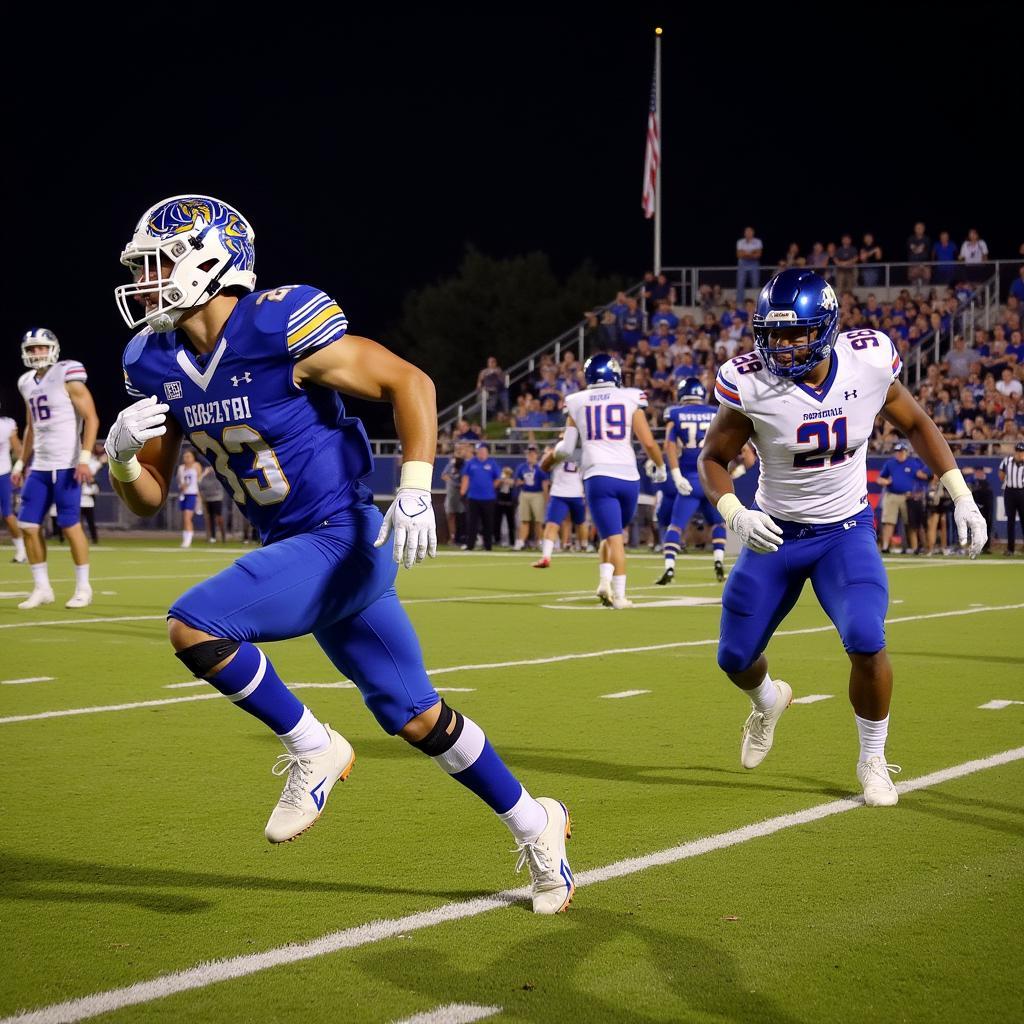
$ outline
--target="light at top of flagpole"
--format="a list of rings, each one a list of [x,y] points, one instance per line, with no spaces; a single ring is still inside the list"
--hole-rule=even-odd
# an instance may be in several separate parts
[[[663,34],[663,30],[660,26],[655,28],[655,33],[657,36],[661,36]]]

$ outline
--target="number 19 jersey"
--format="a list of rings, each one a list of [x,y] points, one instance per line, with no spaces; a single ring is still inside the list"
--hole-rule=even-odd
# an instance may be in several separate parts
[[[647,408],[646,394],[638,388],[618,388],[611,385],[598,385],[565,397],[565,406],[579,433],[582,450],[581,468],[584,481],[596,475],[632,481],[640,480],[632,439],[632,421],[635,410]]]
[[[866,455],[876,416],[884,404],[889,387],[898,377],[903,366],[892,340],[882,332],[863,329],[839,334],[833,347],[828,375],[817,389],[799,380],[781,379],[768,371],[756,352],[735,357],[721,366],[714,391],[721,405],[741,411],[753,424],[752,442],[762,462],[755,500],[759,508],[782,521],[826,524],[853,517],[867,506]]]
[[[170,413],[193,444],[212,464],[215,472],[247,519],[257,527],[264,543],[311,531],[353,505],[372,501],[372,494],[362,481],[372,467],[369,443],[360,420],[348,416],[336,391],[310,384],[301,389],[292,382],[295,361],[334,342],[344,344],[348,321],[335,301],[315,288],[300,285],[249,294],[240,300],[231,313],[216,349],[206,357],[195,354],[182,331],[157,334],[145,329],[128,344],[124,356],[125,387],[132,399],[153,395],[170,406]]]

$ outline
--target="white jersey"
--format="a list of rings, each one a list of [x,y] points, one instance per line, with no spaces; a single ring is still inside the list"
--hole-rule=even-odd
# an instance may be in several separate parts
[[[584,481],[596,475],[626,480],[639,480],[639,474],[632,441],[632,421],[635,410],[647,408],[646,395],[640,389],[598,385],[567,396],[565,400],[565,408],[579,432],[582,451],[582,473]]]
[[[0,476],[10,474],[12,469],[10,437],[16,432],[16,422],[9,417],[0,416]]]
[[[178,486],[180,495],[198,495],[199,491],[198,486],[200,468],[198,464],[188,467],[183,464],[178,466]]]
[[[778,378],[767,370],[756,352],[738,356],[722,365],[716,381],[715,394],[722,405],[742,411],[755,426],[751,440],[761,460],[760,480],[755,499],[759,508],[777,519],[793,522],[832,523],[853,516],[867,506],[866,455],[876,416],[884,404],[890,384],[897,379],[903,366],[891,338],[879,331],[862,329],[837,335],[828,376],[818,389],[798,381]]]
[[[36,371],[30,370],[19,378],[18,388],[28,407],[33,433],[32,456],[32,469],[49,471],[73,468],[78,465],[81,446],[82,421],[77,412],[66,389],[66,383],[76,381],[84,383],[88,378],[82,363],[72,360],[63,360],[45,369],[40,380],[36,379]]]
[[[580,469],[580,453],[577,449],[572,458],[554,465],[551,471],[551,481],[549,496],[555,497],[575,499],[584,497],[583,481]]]

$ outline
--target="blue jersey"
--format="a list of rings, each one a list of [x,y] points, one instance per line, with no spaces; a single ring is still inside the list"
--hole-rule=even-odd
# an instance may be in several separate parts
[[[679,457],[680,469],[684,476],[695,476],[697,472],[697,461],[708,429],[716,413],[715,407],[691,403],[668,408],[664,414],[667,430],[667,440],[675,440],[679,449]]]
[[[351,505],[372,503],[372,491],[362,482],[373,466],[366,432],[358,419],[346,416],[340,396],[333,390],[313,385],[298,388],[292,379],[295,361],[344,337],[349,323],[336,301],[311,286],[294,285],[247,295],[237,303],[212,354],[196,355],[182,331],[157,334],[147,328],[130,341],[123,358],[126,388],[133,399],[155,395],[170,406],[170,414],[195,447],[209,459],[215,472],[247,519],[258,529],[264,544],[312,530]]]

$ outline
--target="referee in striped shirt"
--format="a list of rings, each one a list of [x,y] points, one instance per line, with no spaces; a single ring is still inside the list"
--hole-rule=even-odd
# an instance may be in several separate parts
[[[1004,503],[1007,520],[1007,556],[1013,556],[1015,548],[1015,538],[1016,518],[1020,517],[1022,528],[1022,535],[1024,535],[1024,441],[1017,441],[1013,455],[1004,458],[999,467],[999,477],[1004,489]]]

